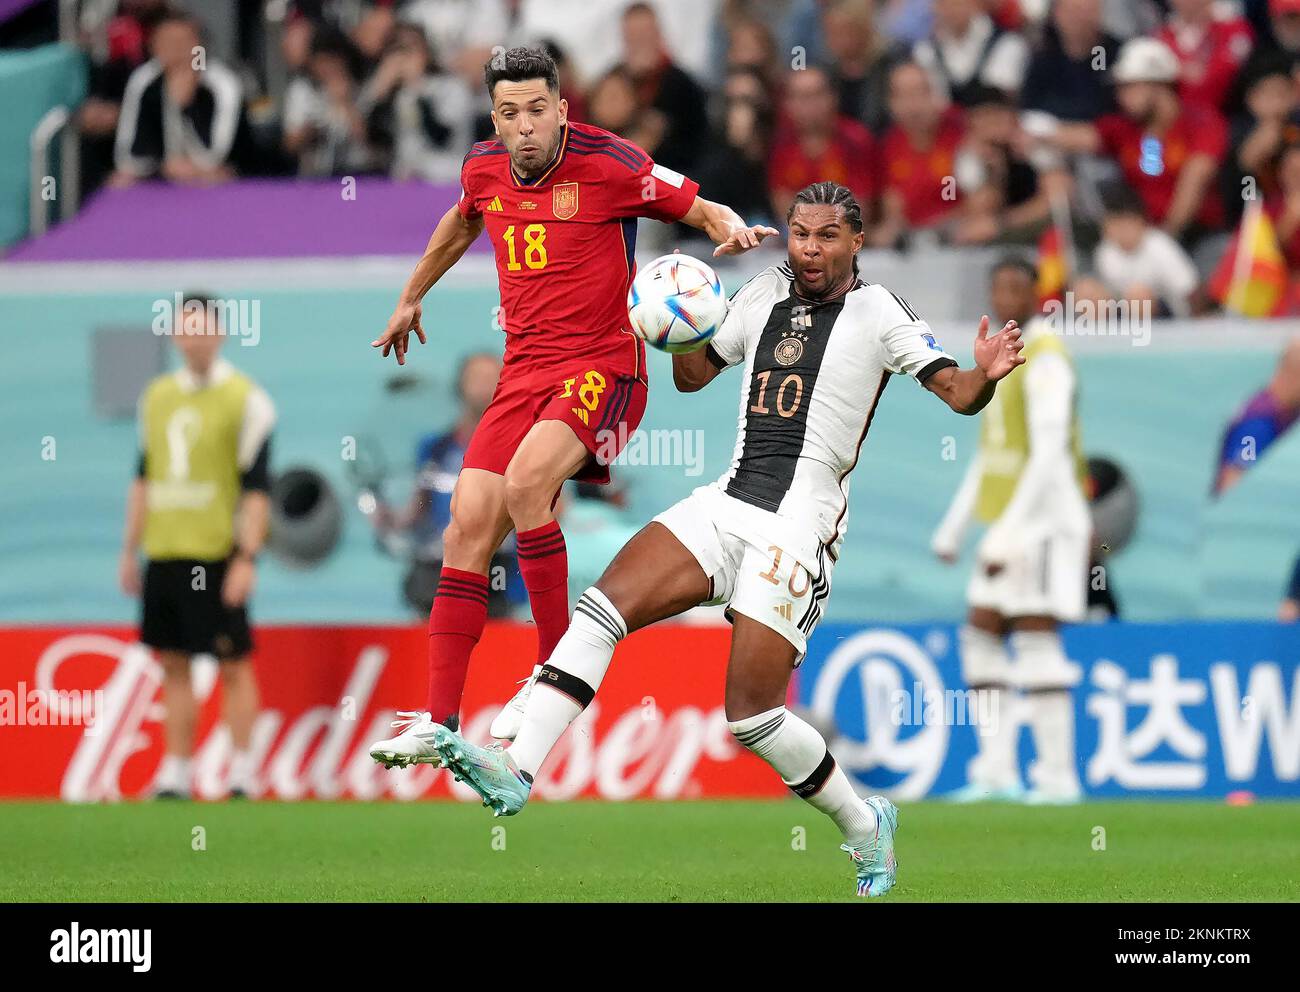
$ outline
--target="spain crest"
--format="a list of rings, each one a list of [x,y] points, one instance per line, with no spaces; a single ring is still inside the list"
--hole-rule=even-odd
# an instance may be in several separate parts
[[[553,187],[553,212],[556,220],[567,220],[575,216],[578,210],[578,183],[564,183]]]

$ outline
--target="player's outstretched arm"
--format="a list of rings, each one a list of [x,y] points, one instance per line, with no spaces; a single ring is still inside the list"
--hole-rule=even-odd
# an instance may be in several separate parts
[[[998,334],[988,337],[989,319],[986,314],[981,320],[974,347],[975,367],[971,369],[944,368],[930,376],[925,383],[926,388],[940,397],[956,412],[965,415],[972,415],[982,410],[992,398],[997,382],[1026,361],[1021,354],[1023,347],[1020,328],[1015,320],[1009,321]]]
[[[427,341],[421,322],[421,300],[431,287],[459,260],[482,231],[483,221],[481,217],[466,219],[454,204],[442,217],[431,236],[424,254],[406,284],[383,334],[372,342],[372,347],[381,347],[383,357],[394,351],[399,365],[404,365],[410,332],[414,331],[422,344]]]
[[[705,232],[716,244],[714,256],[739,254],[758,246],[764,239],[779,234],[776,229],[761,225],[747,226],[742,218],[729,207],[697,196],[690,209],[682,218],[683,222]]]

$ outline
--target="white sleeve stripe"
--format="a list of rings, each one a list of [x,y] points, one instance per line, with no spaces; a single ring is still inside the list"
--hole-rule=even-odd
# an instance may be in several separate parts
[[[115,167],[122,171],[142,175],[148,172],[158,164],[155,160],[135,157],[131,151],[136,139],[139,120],[140,103],[144,92],[161,74],[160,66],[152,60],[139,66],[130,76],[123,96],[115,142]]]

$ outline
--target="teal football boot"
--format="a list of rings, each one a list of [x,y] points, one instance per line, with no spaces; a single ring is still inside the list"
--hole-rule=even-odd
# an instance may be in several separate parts
[[[894,839],[897,832],[898,809],[894,804],[882,796],[873,796],[864,800],[876,816],[877,828],[873,837],[861,846],[841,845],[841,850],[848,852],[855,864],[857,879],[856,895],[860,897],[879,897],[889,892],[895,884],[897,863],[894,848]]]
[[[491,808],[495,816],[514,815],[521,810],[529,798],[531,783],[518,768],[502,744],[495,743],[486,747],[479,747],[468,742],[456,732],[440,725],[434,729],[433,746],[440,756],[443,765],[451,770],[457,781],[464,781],[483,799],[483,805]]]

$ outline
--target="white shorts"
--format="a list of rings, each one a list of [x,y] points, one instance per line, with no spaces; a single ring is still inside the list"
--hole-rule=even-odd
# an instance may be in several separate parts
[[[1063,622],[1080,622],[1086,614],[1089,549],[1088,535],[1045,531],[1027,534],[1024,541],[1015,545],[1003,569],[993,576],[987,575],[984,558],[977,552],[975,568],[968,586],[967,597],[970,606],[991,609],[1006,617],[1049,616]]]
[[[807,546],[812,542],[791,540],[790,522],[734,498],[713,486],[703,486],[653,519],[666,527],[692,553],[711,582],[709,605],[726,604],[729,618],[735,612],[775,630],[796,648],[798,664],[806,653],[807,639],[821,618],[829,593],[833,562],[823,545],[816,543],[815,560],[805,562],[786,548]]]

